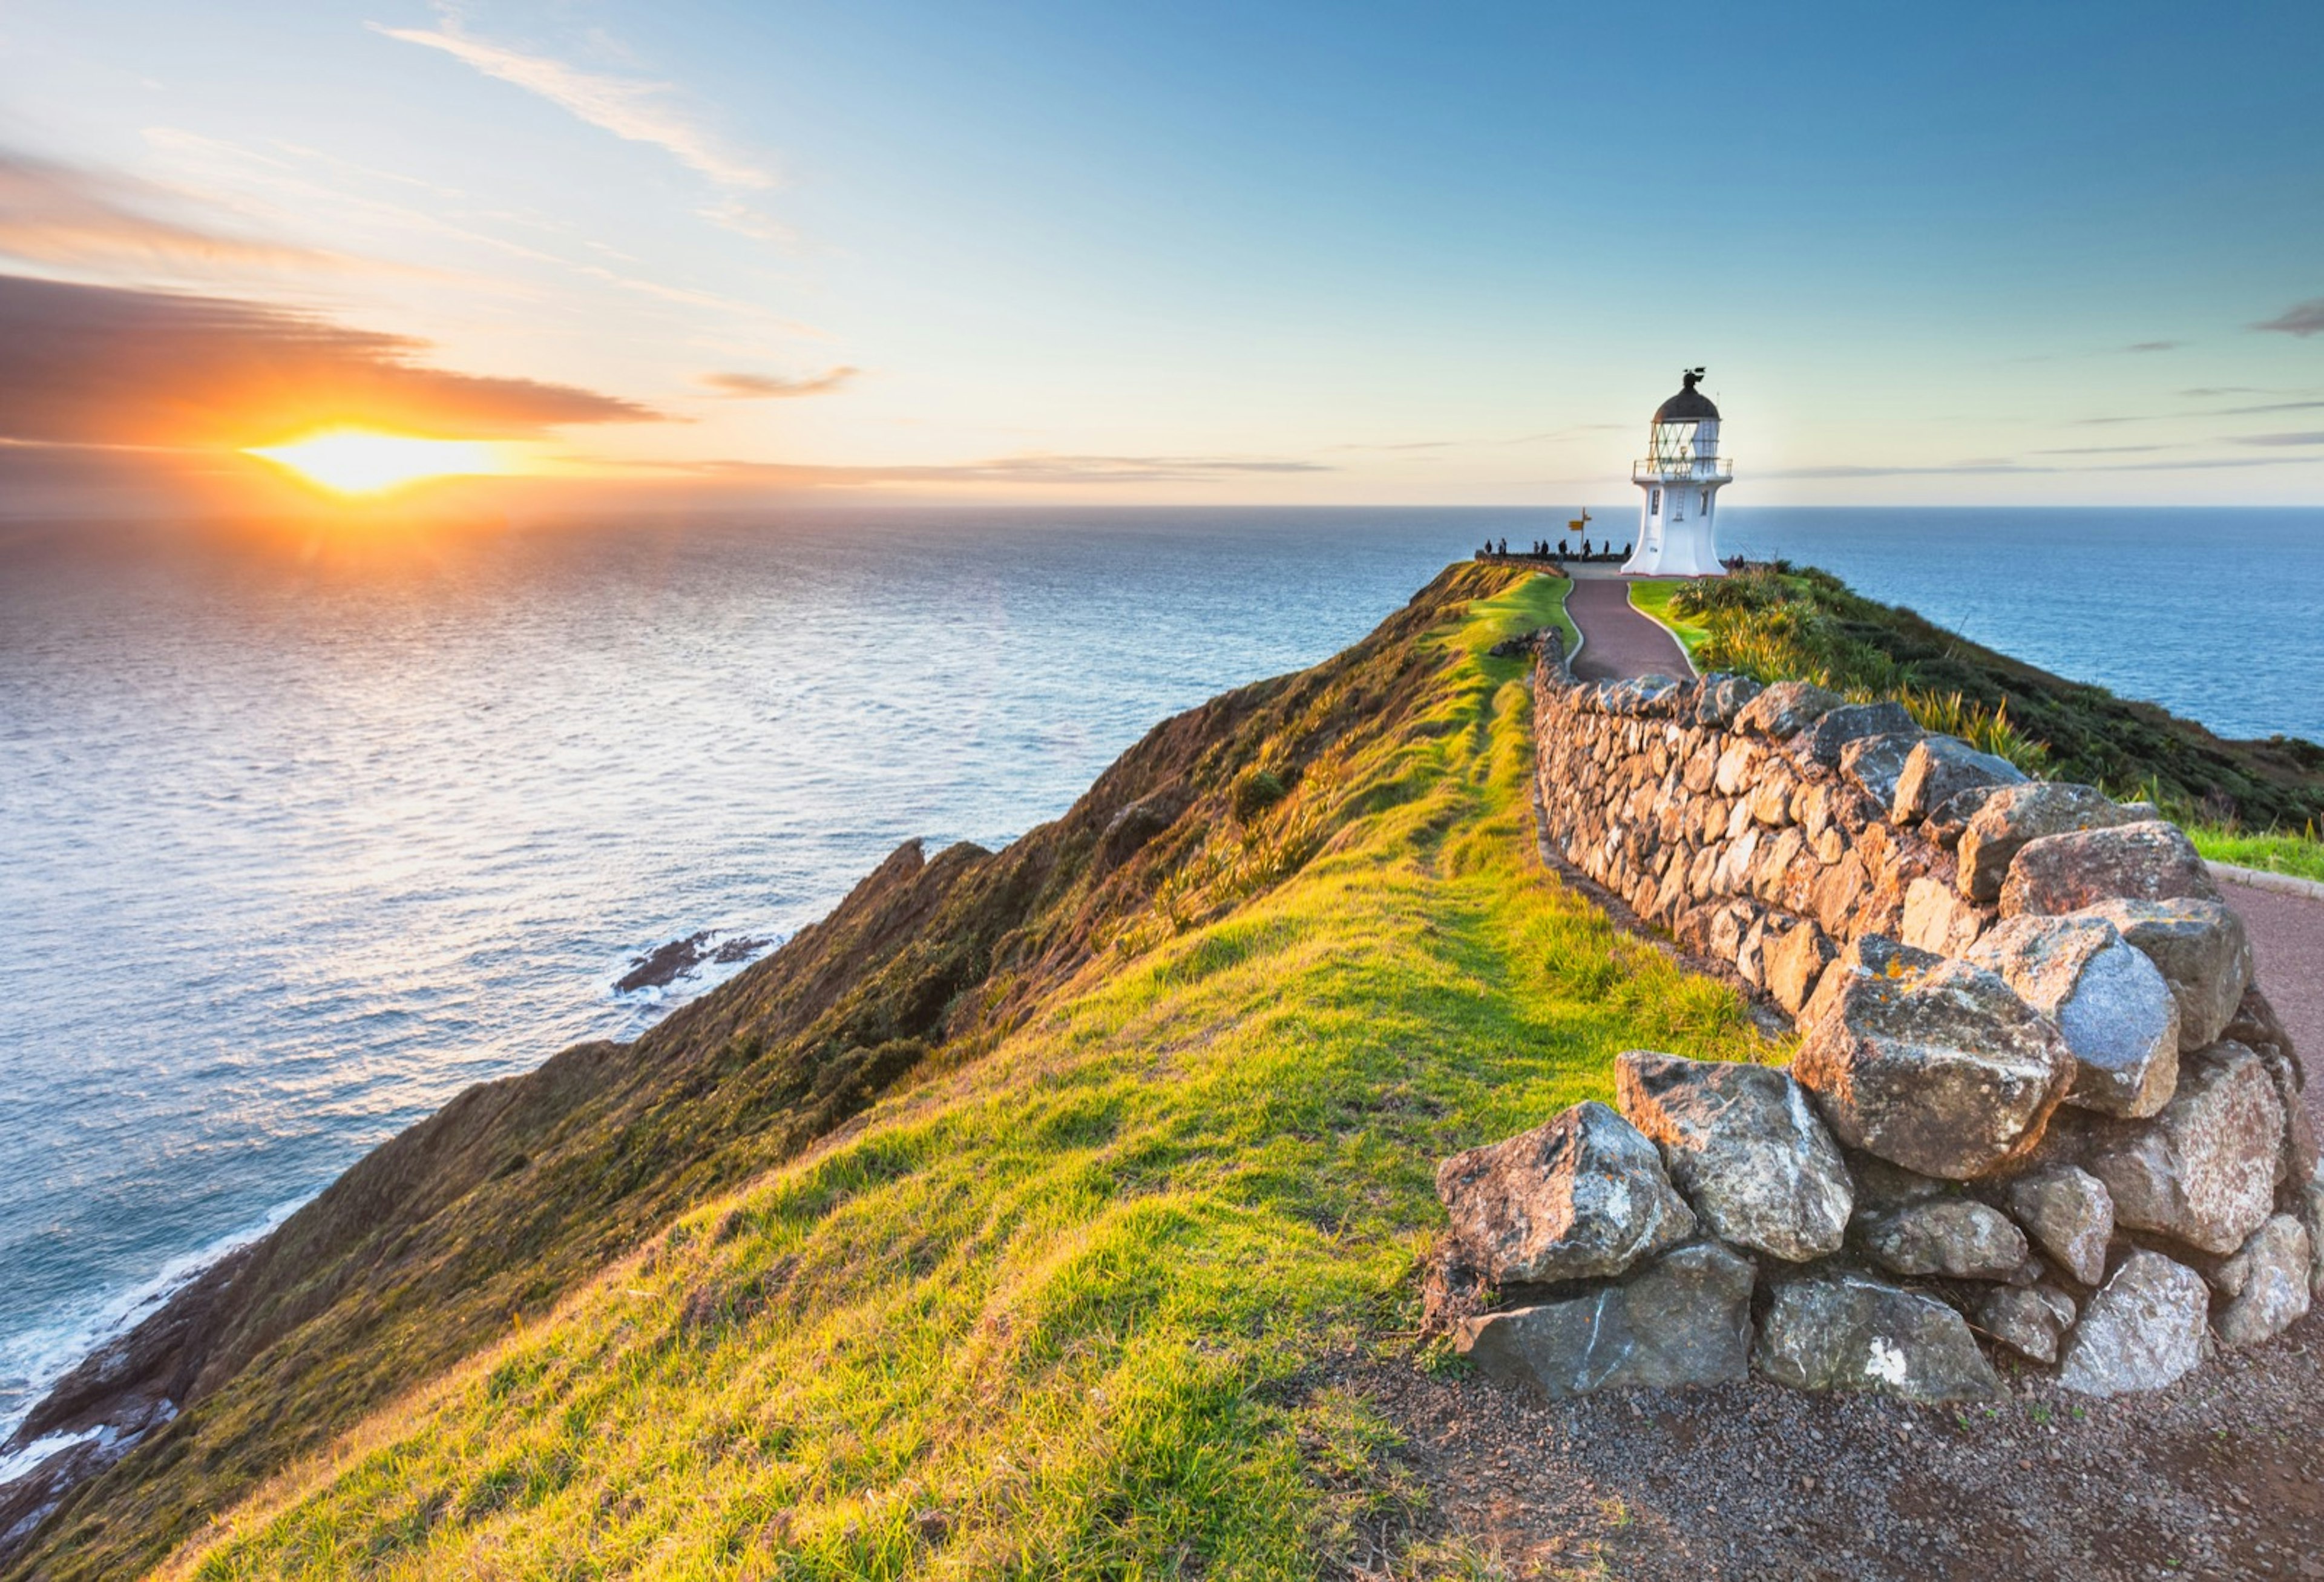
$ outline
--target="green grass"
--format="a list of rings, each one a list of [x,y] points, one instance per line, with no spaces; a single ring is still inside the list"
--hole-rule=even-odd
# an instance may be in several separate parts
[[[2282,832],[2250,833],[2233,827],[2191,823],[2186,830],[2201,855],[2210,860],[2324,882],[2324,842],[2314,834]]]
[[[1686,584],[1683,579],[1636,580],[1629,584],[1629,599],[1632,606],[1667,628],[1679,640],[1692,662],[1698,649],[1712,634],[1708,627],[1674,612],[1670,606],[1674,594]]]
[[[1498,638],[1554,620],[1567,584],[1537,577],[1468,605],[1414,640],[1434,656],[1419,680],[1263,816],[1312,823],[1314,856],[1255,894],[1226,888],[1099,952],[980,1057],[885,1099],[823,1150],[686,1212],[643,1251],[281,1477],[174,1558],[168,1574],[196,1577],[1314,1577],[1360,1523],[1411,1507],[1424,1496],[1388,1454],[1393,1436],[1360,1398],[1320,1383],[1322,1360],[1408,1345],[1418,1262],[1442,1221],[1431,1182],[1438,1158],[1609,1092],[1612,1056],[1641,1044],[1721,1058],[1769,1058],[1729,989],[1680,971],[1546,876],[1532,858],[1525,668],[1483,655]]]

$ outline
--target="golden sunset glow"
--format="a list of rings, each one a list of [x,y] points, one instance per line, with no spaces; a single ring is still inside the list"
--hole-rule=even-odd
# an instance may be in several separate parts
[[[510,470],[498,446],[489,442],[434,439],[349,428],[327,431],[280,446],[249,447],[245,453],[273,462],[335,492],[350,494],[376,493],[431,478],[458,475],[497,474]]]

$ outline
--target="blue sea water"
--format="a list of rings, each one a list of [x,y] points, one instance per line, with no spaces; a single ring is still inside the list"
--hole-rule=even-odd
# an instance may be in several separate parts
[[[825,912],[864,869],[909,835],[998,844],[1060,811],[1151,723],[1231,685],[1315,662],[1362,634],[1483,537],[1557,536],[1564,512],[1438,510],[928,510],[829,511],[713,523],[501,530],[364,545],[88,526],[0,536],[0,1082],[14,1102],[0,1137],[0,1430],[104,1329],[133,1318],[200,1260],[281,1216],[368,1148],[474,1081],[523,1070],[579,1038],[629,1035],[734,967],[626,997],[611,987],[637,953],[696,930],[777,940]],[[2227,734],[2324,734],[2310,612],[2324,606],[2324,511],[1827,511],[1736,510],[1727,544],[1818,563],[1998,648],[2200,718]]]

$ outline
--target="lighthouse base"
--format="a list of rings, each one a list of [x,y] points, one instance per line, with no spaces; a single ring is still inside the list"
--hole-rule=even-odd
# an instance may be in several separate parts
[[[1621,567],[1624,575],[1668,577],[1711,577],[1726,575],[1726,568],[1720,560],[1707,523],[1700,532],[1688,530],[1693,524],[1671,524],[1661,530],[1643,533],[1636,549]]]

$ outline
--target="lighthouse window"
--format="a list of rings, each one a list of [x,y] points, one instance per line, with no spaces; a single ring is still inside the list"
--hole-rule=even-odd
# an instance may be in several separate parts
[[[1657,488],[1650,491],[1650,514],[1659,514],[1661,508],[1661,491]]]

